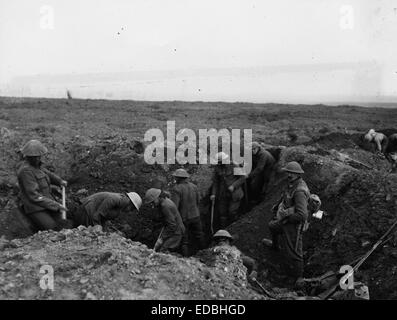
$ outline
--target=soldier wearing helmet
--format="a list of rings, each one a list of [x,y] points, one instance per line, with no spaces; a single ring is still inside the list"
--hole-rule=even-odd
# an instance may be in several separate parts
[[[66,186],[68,183],[53,173],[42,167],[41,157],[45,155],[48,151],[46,147],[38,140],[29,140],[20,151],[23,157],[24,161],[18,165],[17,172],[18,182],[20,189],[20,197],[24,213],[29,217],[37,228],[41,230],[49,230],[47,229],[59,230],[64,223],[62,220],[62,216],[61,212],[67,210],[61,204],[56,201],[51,191],[51,184],[59,186]]]
[[[194,255],[198,250],[204,248],[204,238],[199,208],[200,197],[197,186],[188,180],[189,176],[190,176],[186,170],[182,169],[178,169],[172,174],[175,177],[176,183],[171,192],[171,199],[175,204],[181,216],[183,223],[186,228],[186,231],[182,241],[181,249],[184,256]]]
[[[233,238],[227,230],[218,230],[213,236],[213,247],[226,246],[232,246],[233,242]],[[257,269],[257,264],[255,260],[247,256],[240,252],[240,257],[242,260],[243,264],[247,269],[247,274],[250,276],[254,276],[255,273],[256,275]]]
[[[247,182],[249,190],[249,199],[252,205],[254,205],[258,203],[264,199],[267,187],[276,161],[270,152],[264,149],[260,144],[256,142],[252,142],[250,145],[252,152],[252,169],[247,178]]]
[[[309,188],[301,176],[304,172],[299,164],[293,161],[288,163],[282,170],[288,174],[288,184],[280,200],[273,208],[274,217],[269,223],[269,228],[272,235],[272,241],[265,239],[263,244],[274,247],[273,249],[278,250],[280,245],[285,257],[286,272],[295,281],[303,276],[303,259],[302,238],[303,228],[308,218],[308,203],[310,195]]]
[[[150,188],[145,195],[145,204],[150,205],[159,210],[163,226],[162,230],[154,246],[154,250],[162,252],[168,251],[173,252],[178,252],[185,232],[185,227],[179,212],[176,206],[166,193],[159,189],[155,188]]]
[[[219,163],[215,166],[212,178],[211,196],[210,197],[211,201],[215,201],[214,229],[223,228],[234,222],[237,218],[242,198],[244,197],[244,192],[242,187],[245,181],[245,176],[233,174],[236,164],[230,162],[229,156],[223,152],[219,152],[216,156]]]
[[[76,227],[80,225],[88,226],[99,225],[104,226],[106,221],[114,220],[124,213],[136,211],[138,212],[142,204],[142,200],[138,193],[133,192],[125,193],[104,192],[100,192],[91,195],[82,200],[82,204],[77,211],[73,214],[74,226]]]
[[[388,145],[388,138],[385,134],[378,132],[377,133],[374,129],[370,129],[366,135],[364,136],[365,140],[366,140],[374,145],[375,145],[376,151],[379,155],[383,157],[386,153],[386,149]]]

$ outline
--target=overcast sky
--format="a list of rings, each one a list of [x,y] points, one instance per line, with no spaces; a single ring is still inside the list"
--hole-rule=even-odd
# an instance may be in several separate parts
[[[236,99],[250,101],[253,82],[252,71],[258,67],[291,65],[307,67],[307,72],[297,71],[270,74],[263,68],[263,73],[255,76],[270,96],[273,92],[288,98],[289,90],[282,85],[286,83],[296,83],[295,91],[310,97],[310,87],[315,83],[324,81],[317,98],[337,95],[341,82],[346,89],[341,95],[370,95],[397,96],[397,2],[392,0],[279,0],[269,1],[235,0],[80,0],[0,0],[0,94],[8,94],[7,90],[13,89],[21,78],[28,82],[32,75],[60,75],[59,80],[65,75],[83,75],[89,73],[107,73],[147,71],[149,79],[156,72],[163,70],[175,70],[184,71],[181,79],[191,72],[200,78],[201,83],[214,83],[210,69],[235,70],[233,76],[234,86],[228,88],[224,77],[218,93],[211,85],[211,95],[205,96],[205,89],[200,93],[203,100],[223,100],[228,90],[239,93]],[[198,80],[191,79],[182,96],[175,80],[162,79],[161,85],[170,88],[163,97],[156,84],[143,86],[131,98],[152,98],[177,99],[201,99],[192,91]],[[43,85],[29,93],[51,96],[50,88]],[[93,98],[98,90],[91,82],[83,95]],[[340,64],[347,65],[352,64],[352,69],[340,68]],[[116,88],[109,96],[119,98]],[[324,64],[333,75],[325,75]],[[249,68],[239,79],[240,71]],[[82,80],[81,85],[87,85],[87,80]],[[357,63],[362,63],[362,67],[357,67]]]

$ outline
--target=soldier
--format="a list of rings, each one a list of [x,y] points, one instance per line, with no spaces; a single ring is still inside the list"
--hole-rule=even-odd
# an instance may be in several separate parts
[[[82,225],[87,226],[100,225],[104,226],[106,221],[114,220],[122,214],[126,212],[131,212],[135,210],[139,211],[142,203],[142,199],[137,193],[133,192],[127,193],[100,192],[91,195],[82,200],[82,204],[73,216],[74,224],[75,227]]]
[[[254,205],[258,203],[264,199],[267,187],[276,161],[270,152],[261,147],[259,143],[253,141],[251,145],[252,153],[252,169],[247,178],[247,181],[249,189],[249,196],[251,204]]]
[[[17,171],[18,182],[20,189],[20,199],[22,202],[22,210],[32,221],[39,230],[50,230],[48,229],[59,230],[65,223],[62,219],[62,212],[67,209],[57,202],[51,191],[51,184],[59,186],[67,186],[67,182],[48,170],[42,167],[41,157],[47,154],[48,150],[39,140],[31,140],[20,150],[25,160],[18,164]]]
[[[218,230],[213,236],[213,246],[232,246],[233,240],[233,238],[228,231],[224,230]],[[241,257],[243,264],[247,269],[247,274],[249,277],[254,276],[257,272],[257,264],[255,260],[241,253],[240,257]]]
[[[218,163],[215,168],[212,179],[212,183],[210,200],[215,201],[216,211],[217,213],[214,220],[214,229],[224,228],[233,222],[237,219],[238,213],[242,198],[244,197],[244,192],[242,187],[245,181],[245,176],[234,174],[234,168],[236,168],[236,164],[224,164],[229,160],[229,156],[223,152],[219,152],[216,156]]]
[[[286,273],[295,281],[303,277],[303,251],[302,234],[305,223],[308,218],[308,203],[310,195],[309,188],[301,176],[304,172],[298,162],[289,162],[282,170],[288,173],[288,185],[283,195],[278,203],[273,207],[274,217],[269,223],[269,227],[273,240],[263,239],[263,245],[270,246],[275,250],[279,250],[279,243],[285,258]]]
[[[188,181],[189,175],[184,169],[177,169],[173,174],[176,180],[176,184],[172,190],[172,194],[171,199],[175,204],[181,216],[184,225],[186,229],[186,231],[182,241],[182,254],[185,256],[190,256],[189,247],[193,248],[192,254],[196,253],[198,249],[204,249],[204,238],[199,208],[199,203],[200,199],[198,189],[196,185]],[[192,237],[192,241],[189,241],[190,234]]]
[[[395,173],[397,168],[397,133],[394,133],[388,137],[388,142],[387,146],[385,150],[386,159],[388,160],[391,165],[391,173]]]
[[[386,156],[385,155],[385,152],[388,144],[388,140],[387,136],[382,133],[377,132],[373,129],[370,129],[366,135],[365,134],[365,139],[369,142],[373,143],[375,145],[377,153],[382,157]]]
[[[162,221],[163,227],[154,247],[155,251],[165,252],[166,251],[175,252],[179,251],[180,247],[185,231],[185,227],[182,221],[182,219],[176,206],[173,201],[169,199],[166,193],[159,189],[151,188],[146,192],[145,199],[145,204],[151,204],[153,208],[158,208]]]

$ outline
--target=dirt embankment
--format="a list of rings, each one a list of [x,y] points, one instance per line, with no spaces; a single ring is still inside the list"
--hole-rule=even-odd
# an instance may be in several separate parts
[[[82,227],[75,229],[58,232],[40,232],[31,237],[9,241],[0,239],[0,299],[156,299],[267,299],[254,291],[248,283],[245,274],[245,269],[239,256],[239,251],[232,247],[218,247],[218,250],[208,250],[201,262],[195,258],[182,258],[167,254],[157,253],[138,242],[134,242],[114,233],[104,233],[99,226],[86,228]],[[53,276],[53,290],[44,290],[51,285],[47,280],[51,272]]]
[[[304,234],[305,268],[305,277],[319,276],[327,271],[338,271],[342,265],[349,264],[367,252],[397,218],[397,175],[389,173],[385,170],[376,170],[363,167],[358,169],[340,160],[340,154],[328,152],[314,147],[293,147],[282,150],[279,167],[289,161],[297,161],[301,163],[305,172],[304,178],[312,192],[319,195],[323,203],[323,210],[327,213],[322,220],[311,219],[309,230]],[[271,217],[271,207],[279,197],[285,184],[280,173],[273,182],[267,199],[230,228],[233,233],[238,234],[237,246],[246,253],[256,257],[261,261],[273,259],[263,249],[259,243],[262,238],[269,236],[267,224]],[[397,269],[395,265],[397,254],[397,235],[382,249],[378,249],[365,263],[356,275],[369,285],[372,298],[397,299],[397,283],[395,275]],[[368,161],[373,155],[368,155],[361,161]]]

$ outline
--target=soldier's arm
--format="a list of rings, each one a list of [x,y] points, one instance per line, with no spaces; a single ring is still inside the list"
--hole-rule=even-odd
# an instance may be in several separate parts
[[[296,191],[294,195],[294,199],[295,209],[293,213],[289,215],[288,216],[288,221],[292,223],[301,223],[307,220],[308,216],[307,208],[308,200],[304,191]]]
[[[27,170],[23,170],[19,176],[19,183],[21,183],[26,193],[28,200],[42,207],[51,211],[58,211],[61,207],[61,205],[55,201],[47,197],[42,195],[39,191],[39,186],[34,175],[31,171]]]
[[[234,181],[232,185],[235,188],[233,189],[237,189],[239,187],[245,182],[246,178],[243,174],[242,176],[238,176],[240,177]]]
[[[43,168],[42,170],[49,176],[51,184],[58,185],[56,186],[61,186],[61,184],[63,180],[57,175],[48,170]]]
[[[173,214],[172,215],[172,210],[170,207],[166,206],[162,206],[162,210],[164,221],[165,226],[164,230],[162,234],[162,239],[166,239],[174,235],[174,234],[177,229],[177,224]]]
[[[267,160],[266,156],[263,154],[261,154],[261,156],[258,162],[256,167],[250,172],[249,177],[252,177],[258,175],[264,168],[266,166]]]
[[[375,139],[376,144],[377,148],[377,149],[380,153],[382,149],[380,139]]]

